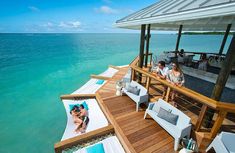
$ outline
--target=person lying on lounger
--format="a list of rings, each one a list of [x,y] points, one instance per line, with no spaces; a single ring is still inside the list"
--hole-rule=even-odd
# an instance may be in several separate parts
[[[89,121],[88,113],[86,109],[83,108],[85,107],[81,104],[79,107],[79,112],[78,116],[74,118],[74,122],[77,126],[77,129],[76,127],[75,132],[80,133],[78,132],[84,133],[86,128]]]

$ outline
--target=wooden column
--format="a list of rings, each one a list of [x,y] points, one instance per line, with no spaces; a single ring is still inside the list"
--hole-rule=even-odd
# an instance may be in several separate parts
[[[149,48],[149,44],[150,38],[151,37],[150,34],[151,25],[149,23],[148,25],[146,39],[146,52],[145,63],[145,67],[147,67],[148,61]]]
[[[139,58],[139,65],[138,65],[141,69],[143,67],[144,53],[145,38],[145,33],[146,25],[141,25],[141,30],[140,43]]]
[[[139,63],[138,65],[141,69],[143,66],[144,56],[144,52],[145,38],[145,33],[146,25],[141,25],[141,30],[140,43],[139,58]],[[142,78],[142,76],[139,72],[138,74],[138,82],[141,82]]]
[[[132,80],[135,81],[135,70],[133,69],[131,69],[131,82]]]
[[[182,31],[183,25],[180,25],[179,29],[178,34],[176,45],[175,52],[175,57],[177,57],[177,52],[179,48],[179,45]]]
[[[212,92],[211,98],[216,100],[220,100],[223,90],[225,86],[230,73],[234,62],[235,62],[235,35],[233,35],[229,48],[227,52],[226,57],[223,63],[217,79],[216,83]]]
[[[149,77],[147,77],[146,86],[147,92],[149,92],[149,85],[150,87],[151,78]]]
[[[171,91],[170,87],[168,87],[167,90],[165,98],[165,101],[169,102],[170,91]]]
[[[219,54],[220,56],[223,52],[224,47],[228,36],[231,28],[232,24],[228,24],[227,27],[226,32],[225,32],[223,40],[219,51]]]

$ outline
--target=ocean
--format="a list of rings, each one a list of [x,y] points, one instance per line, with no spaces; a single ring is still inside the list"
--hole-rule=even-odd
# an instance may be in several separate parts
[[[98,74],[106,70],[109,65],[127,65],[138,55],[140,36],[139,34],[0,34],[0,124],[0,152],[9,153],[15,152],[20,153],[32,152],[37,153],[45,153],[54,152],[54,143],[60,141],[66,124],[66,115],[63,104],[61,102],[59,96],[63,94],[69,94],[83,85],[89,78],[90,74]],[[181,39],[180,47],[187,51],[218,52],[223,36],[219,35],[183,35]],[[175,34],[152,34],[151,39],[150,50],[155,54],[159,54],[164,51],[174,50],[177,37]],[[230,36],[225,48],[225,53],[231,38]]]

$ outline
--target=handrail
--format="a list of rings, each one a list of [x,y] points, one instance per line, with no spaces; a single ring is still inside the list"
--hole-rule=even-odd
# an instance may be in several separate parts
[[[71,94],[69,95],[62,95],[60,96],[61,100],[64,99],[69,99],[67,100],[71,99],[82,98],[95,98],[95,94]]]
[[[83,143],[90,140],[94,139],[95,137],[99,137],[110,133],[114,133],[114,129],[113,125],[109,124],[108,126],[102,128],[86,133],[82,135],[77,136],[72,138],[67,139],[59,142],[54,145],[54,149],[56,153],[62,153],[62,152],[64,149],[72,147],[78,144],[79,143]]]
[[[108,77],[97,75],[91,74],[90,77],[95,79],[108,80],[112,77]]]
[[[146,71],[142,69],[137,66],[136,67],[137,60],[138,58],[136,57],[134,61],[130,64],[130,67],[136,71],[145,75],[151,78],[152,79],[156,80],[165,85],[176,91],[194,99],[216,110],[226,110],[227,112],[231,112],[235,113],[235,104],[220,102],[203,95],[190,89],[185,87],[181,87],[175,86],[171,84],[165,80],[158,78],[152,74],[147,71]]]

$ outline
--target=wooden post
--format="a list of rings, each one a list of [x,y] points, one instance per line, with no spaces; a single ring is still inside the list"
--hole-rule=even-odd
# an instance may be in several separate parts
[[[214,138],[216,135],[222,124],[225,117],[226,117],[227,113],[226,111],[219,111],[219,113],[211,130],[210,134],[210,138]]]
[[[170,90],[171,90],[169,86],[167,89],[167,90],[165,98],[165,101],[169,102]]]
[[[150,38],[151,37],[150,34],[151,25],[149,23],[148,26],[147,31],[146,44],[146,52],[145,63],[145,67],[147,67],[148,61],[149,48],[149,44]]]
[[[232,24],[228,24],[227,27],[226,32],[225,32],[223,40],[219,51],[219,54],[220,56],[223,52],[224,47],[228,36],[231,28]]]
[[[145,25],[141,25],[141,32],[140,43],[139,58],[139,65],[138,65],[141,69],[143,67],[144,53],[145,38],[145,33],[146,25],[144,24]],[[138,82],[141,82],[142,77],[140,73],[139,72],[138,78]]]
[[[151,78],[147,76],[147,80],[146,85],[147,92],[149,92],[149,88],[151,80]]]
[[[234,62],[235,62],[235,35],[233,35],[230,45],[227,52],[226,57],[222,65],[221,69],[217,78],[217,80],[212,92],[211,98],[215,100],[219,101],[221,97],[225,86],[230,73]],[[208,114],[207,115],[207,119],[210,120],[213,118],[213,110],[208,110],[212,113]],[[206,124],[206,127],[209,127],[210,125],[211,124]]]
[[[179,29],[178,34],[176,45],[175,52],[175,57],[177,57],[177,52],[179,48],[179,45],[182,31],[183,25],[180,25]]]
[[[206,113],[207,107],[206,105],[203,105],[200,112],[199,117],[196,124],[195,129],[195,131],[199,131],[201,127],[203,120],[204,117]]]
[[[132,67],[131,72],[131,82],[132,80],[135,81],[135,71]]]
[[[143,66],[144,55],[144,51],[145,39],[144,40],[145,36],[145,33],[146,25],[141,25],[141,32],[140,43],[139,58],[139,67],[142,68]]]
[[[222,93],[228,78],[232,68],[233,64],[235,61],[235,35],[233,35],[228,51],[226,55],[226,57],[223,63],[217,79],[216,83],[212,92],[211,98],[216,100],[220,100]]]

